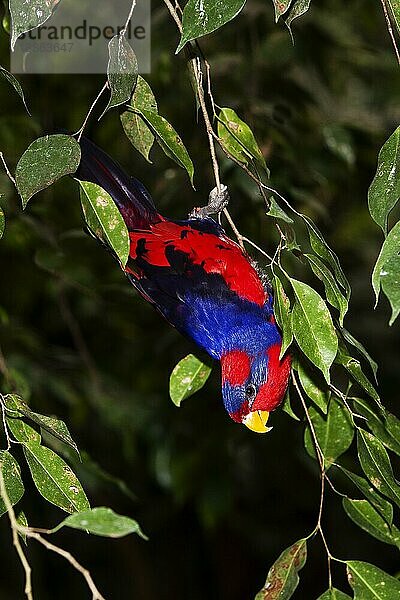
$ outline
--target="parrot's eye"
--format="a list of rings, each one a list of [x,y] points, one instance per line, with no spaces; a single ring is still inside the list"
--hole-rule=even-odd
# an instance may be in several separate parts
[[[256,385],[250,384],[246,387],[245,394],[246,394],[246,398],[249,402],[249,403],[253,401],[255,398],[257,394],[257,390],[255,386]]]

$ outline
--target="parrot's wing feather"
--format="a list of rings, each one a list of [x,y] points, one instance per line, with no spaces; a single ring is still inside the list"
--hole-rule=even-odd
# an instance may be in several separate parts
[[[162,218],[157,212],[151,197],[143,185],[136,179],[127,175],[118,164],[92,142],[83,136],[80,141],[81,153],[81,162],[75,176],[79,180],[92,182],[102,187],[112,197],[129,229],[142,228],[147,229],[150,223],[154,223]]]

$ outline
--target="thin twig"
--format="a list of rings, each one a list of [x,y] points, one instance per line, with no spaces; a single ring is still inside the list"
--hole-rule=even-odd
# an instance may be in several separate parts
[[[387,9],[386,0],[381,0],[381,2],[383,9],[384,14],[387,24],[388,31],[392,41],[398,63],[400,66],[400,54],[392,27],[391,21],[389,13]]]
[[[9,451],[11,447],[11,441],[6,421],[6,416],[5,411],[6,409],[4,401],[4,397],[0,392],[0,403],[2,420],[4,431],[6,438],[7,442],[7,446],[6,450]]]
[[[8,177],[11,181],[16,188],[16,183],[15,179],[12,175],[8,167],[4,157],[3,152],[0,152],[0,158],[2,162],[5,169],[5,171]]]
[[[182,34],[183,29],[182,28],[182,24],[180,19],[174,7],[170,1],[171,0],[164,0],[164,2],[168,9],[177,26],[180,33]]]
[[[107,89],[108,85],[108,80],[103,86],[93,102],[89,110],[81,127],[74,135],[77,135],[77,141],[79,142],[82,136],[83,132],[92,113],[98,101],[105,90]]]
[[[34,539],[41,544],[47,549],[61,556],[71,564],[84,578],[92,594],[92,600],[105,600],[104,596],[98,590],[89,571],[80,564],[71,553],[53,544],[44,538],[38,533],[30,529],[30,528],[18,526],[18,530],[29,537]]]
[[[129,14],[128,15],[126,22],[123,28],[120,33],[120,35],[125,35],[127,29],[130,21],[131,21],[136,5],[136,0],[132,0],[132,2]]]
[[[25,594],[28,600],[33,600],[31,577],[31,568],[21,546],[18,534],[20,527],[17,521],[14,510],[8,495],[7,492],[3,475],[2,465],[0,465],[0,493],[7,511],[12,531],[13,544],[16,549],[25,573]]]

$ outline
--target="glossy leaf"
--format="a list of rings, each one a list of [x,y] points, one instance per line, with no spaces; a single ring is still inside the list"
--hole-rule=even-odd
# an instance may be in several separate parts
[[[400,195],[400,127],[398,127],[385,143],[381,149],[378,158],[377,172],[372,182],[368,192],[368,203],[371,216],[382,229],[385,234],[387,233],[389,215],[399,199]]]
[[[378,366],[376,362],[372,358],[369,354],[366,349],[349,331],[342,327],[340,329],[341,333],[346,342],[358,350],[361,355],[369,364],[371,368],[374,375],[375,380],[377,383],[377,374]]]
[[[51,15],[54,8],[57,3],[55,0],[36,0],[33,2],[27,2],[24,0],[9,0],[9,5],[11,17],[11,48],[13,51],[18,37],[22,34],[38,27],[48,20]]]
[[[362,477],[351,472],[341,466],[340,468],[355,485],[369,502],[373,505],[388,524],[390,526],[393,520],[393,507],[391,503],[380,496],[376,489],[366,480]]]
[[[400,32],[400,0],[388,0],[388,4],[390,8],[392,15],[398,31]]]
[[[238,160],[246,164],[253,159],[263,170],[269,173],[262,153],[257,143],[253,133],[249,126],[242,120],[239,117],[233,109],[229,108],[222,108],[219,113],[218,120],[218,135],[226,149]]]
[[[63,421],[55,417],[51,417],[37,413],[31,410],[29,406],[24,403],[19,396],[13,395],[9,395],[4,397],[6,408],[11,408],[12,410],[16,410],[23,416],[31,420],[50,433],[59,440],[68,445],[79,454],[78,447],[72,438],[66,425]]]
[[[360,362],[347,354],[347,350],[342,342],[339,345],[336,362],[341,365],[351,374],[353,378],[369,395],[373,399],[380,405],[380,401],[378,393],[363,371]]]
[[[376,437],[360,428],[357,433],[359,461],[365,474],[374,487],[382,494],[394,501],[400,507],[400,487],[394,477],[392,467],[387,453],[382,443]]]
[[[135,53],[131,47],[123,32],[113,37],[108,44],[109,57],[107,69],[108,82],[111,93],[109,102],[104,112],[114,107],[128,102],[131,97],[138,75],[138,65]]]
[[[85,510],[89,507],[89,503],[85,493],[79,481],[65,461],[50,449],[43,446],[36,442],[25,442],[23,445],[24,452],[33,480],[38,490],[43,497],[50,502],[69,513]]]
[[[5,217],[3,209],[0,206],[0,239],[1,239],[4,233],[5,227]]]
[[[292,418],[297,421],[300,421],[300,419],[295,413],[292,407],[290,397],[290,391],[289,388],[286,392],[283,403],[282,404],[282,410]]]
[[[334,277],[329,269],[318,256],[311,254],[305,254],[305,256],[309,262],[313,272],[320,279],[324,285],[326,297],[327,301],[334,307],[338,309],[339,313],[339,321],[342,327],[343,325],[343,321],[348,309],[348,299],[342,294]]]
[[[268,197],[269,208],[266,214],[267,216],[279,219],[287,223],[293,223],[294,221],[287,214],[279,205],[273,196]]]
[[[354,600],[393,600],[397,597],[400,597],[400,581],[386,573],[374,565],[360,561],[347,561],[347,575],[349,583],[354,591]]]
[[[355,500],[345,497],[342,502],[344,510],[351,520],[372,536],[385,543],[396,545],[396,543],[389,527],[387,523],[373,506],[366,500]]]
[[[144,120],[142,116],[134,111],[149,110],[156,113],[158,112],[157,102],[149,85],[139,74],[135,89],[131,100],[128,106],[131,110],[127,110],[121,114],[121,120],[125,133],[132,144],[144,157],[150,163],[149,154],[154,142],[154,135]]]
[[[307,12],[310,6],[311,0],[295,0],[285,22],[288,28],[291,35],[292,35],[292,31],[291,26],[293,21]]]
[[[2,75],[15,90],[22,100],[22,101],[27,112],[30,114],[26,102],[24,94],[22,87],[20,83],[15,77],[14,75],[1,66],[0,67],[0,75]]]
[[[180,406],[181,402],[200,390],[206,382],[211,372],[211,368],[198,359],[195,355],[189,354],[176,365],[170,376],[170,385],[169,389],[171,399],[176,406]]]
[[[329,369],[336,355],[338,346],[338,341],[329,311],[325,303],[316,291],[306,284],[300,281],[294,279],[290,279],[296,298],[292,311],[292,327],[294,336],[300,348],[309,359],[323,372],[325,379],[329,382],[330,378]]]
[[[282,553],[271,568],[269,572],[264,586],[257,595],[255,600],[289,600],[298,586],[299,578],[298,572],[304,567],[307,556],[307,543],[305,539],[302,539],[297,542],[282,552]]]
[[[281,330],[282,336],[282,343],[281,347],[280,358],[282,357],[291,344],[293,339],[293,335],[290,311],[290,302],[286,294],[281,282],[278,277],[274,274],[273,283],[275,292],[274,297],[274,312],[277,323]]]
[[[27,527],[29,526],[27,518],[24,512],[22,510],[17,517],[17,524],[23,527]],[[26,546],[27,544],[27,535],[22,532],[23,531],[18,530],[18,534],[22,539],[24,542]]]
[[[93,234],[109,246],[117,256],[122,266],[126,265],[129,256],[130,244],[128,231],[124,221],[116,205],[111,197],[105,190],[95,183],[80,181],[80,196],[82,208],[86,223]]]
[[[66,518],[56,527],[51,532],[59,531],[64,526],[85,531],[100,536],[114,538],[119,538],[130,534],[135,533],[144,539],[148,539],[142,532],[138,523],[134,520],[125,516],[116,514],[112,509],[104,507],[98,507],[74,513]]]
[[[392,324],[400,312],[400,294],[399,290],[400,268],[400,221],[398,221],[394,227],[390,231],[383,244],[372,274],[372,284],[375,294],[377,304],[381,287],[381,285],[392,306],[392,316],[390,322]]]
[[[346,594],[335,588],[330,588],[319,597],[318,600],[351,600],[351,597]]]
[[[273,0],[274,7],[275,13],[275,22],[278,22],[279,18],[287,11],[290,5],[292,0]]]
[[[39,138],[34,141],[24,153],[17,164],[15,177],[18,191],[22,199],[24,209],[31,197],[40,191],[46,188],[65,175],[74,173],[79,166],[81,154],[80,147],[77,141],[69,135],[57,134]]]
[[[308,411],[318,442],[320,448],[324,456],[326,470],[330,467],[334,461],[349,448],[352,442],[354,434],[354,427],[347,409],[340,401],[333,397],[330,400],[327,416],[323,415],[311,406]],[[312,458],[315,458],[315,450],[312,435],[308,426],[305,432],[305,446],[308,453]]]
[[[366,423],[376,437],[388,448],[400,456],[400,443],[399,428],[397,424],[392,432],[389,429],[387,425],[389,417],[392,427],[395,422],[394,419],[398,421],[394,415],[387,414],[385,421],[381,420],[375,412],[364,399],[355,399],[353,402],[354,410],[359,414],[363,415],[366,419]]]
[[[193,184],[194,167],[191,159],[181,139],[173,127],[165,118],[150,110],[146,109],[142,109],[140,113],[155,136],[157,141],[167,156],[174,160],[177,164],[186,170],[189,176],[191,183]]]
[[[331,267],[336,278],[337,283],[342,287],[345,296],[349,301],[350,297],[351,291],[350,285],[344,273],[337,256],[332,250],[326,242],[321,233],[313,221],[308,217],[299,213],[300,216],[304,221],[307,227],[311,246],[315,253],[321,258]]]
[[[326,387],[325,383],[318,372],[314,372],[310,367],[306,366],[301,362],[297,361],[296,367],[301,385],[306,394],[323,413],[327,413],[330,394]]]
[[[20,500],[24,493],[24,486],[21,477],[20,467],[14,457],[7,451],[0,450],[0,467],[2,471],[6,493],[13,507]],[[0,516],[4,514],[7,510],[3,499],[0,494]]]
[[[39,433],[33,428],[26,423],[20,418],[16,418],[6,417],[7,425],[13,437],[19,442],[33,442],[40,443],[41,437]]]
[[[199,38],[216,30],[234,18],[242,9],[247,0],[189,0],[185,6],[183,13],[182,24],[182,36],[176,52],[177,54],[187,42]]]

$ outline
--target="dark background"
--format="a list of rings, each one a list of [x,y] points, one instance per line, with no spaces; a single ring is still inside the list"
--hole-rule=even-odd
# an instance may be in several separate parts
[[[310,532],[315,525],[319,498],[319,472],[302,447],[303,427],[279,410],[273,417],[273,433],[260,437],[231,422],[222,407],[217,366],[205,388],[177,410],[168,397],[168,377],[177,360],[196,349],[165,323],[131,288],[109,255],[84,233],[77,188],[72,180],[63,180],[33,199],[24,214],[6,176],[0,175],[8,226],[0,247],[0,346],[13,380],[34,409],[64,418],[85,457],[82,465],[74,464],[93,506],[105,505],[138,520],[150,541],[133,536],[114,541],[72,531],[58,533],[55,542],[70,550],[91,572],[106,598],[145,600],[251,599],[263,584],[269,567],[284,548]],[[396,62],[378,0],[326,0],[312,3],[311,11],[293,24],[297,44],[293,47],[284,24],[275,25],[271,1],[249,0],[241,16],[200,43],[212,66],[213,89],[217,105],[233,107],[252,127],[272,172],[272,183],[300,210],[313,217],[339,255],[354,290],[346,326],[365,343],[380,365],[380,390],[385,404],[399,416],[399,322],[388,328],[389,308],[385,299],[374,312],[370,274],[383,237],[367,211],[367,188],[375,172],[378,150],[399,122],[399,82]],[[178,218],[204,202],[214,184],[203,124],[198,120],[183,56],[174,56],[178,33],[161,1],[154,0],[152,24],[152,73],[147,78],[157,98],[160,111],[179,131],[194,161],[196,192],[191,189],[186,174],[155,148],[151,166],[133,149],[123,132],[115,109],[98,122],[92,118],[87,132],[148,187],[162,213]],[[27,117],[16,94],[1,80],[0,147],[12,168],[31,141],[42,134],[64,129],[76,132],[104,80],[101,76],[37,76],[21,77],[34,118]],[[324,526],[335,556],[369,561],[394,574],[398,568],[396,549],[375,540],[357,528],[342,511],[340,499],[328,490]],[[277,242],[272,222],[265,217],[261,198],[244,174],[221,156],[222,180],[231,188],[231,211],[241,231],[272,253]],[[83,581],[66,563],[30,541],[28,552],[32,564],[35,597],[42,600],[90,597]],[[7,518],[0,520],[0,598],[23,598],[23,573],[13,548]],[[327,586],[326,558],[320,542],[310,542],[308,558],[295,599],[315,599]],[[51,528],[64,516],[37,495],[24,469],[27,492],[20,504],[32,525]],[[0,33],[1,64],[8,65],[8,35]],[[349,593],[342,568],[334,567],[334,581]],[[299,263],[288,263],[294,276],[310,278]],[[333,473],[338,489],[349,492],[347,483]],[[343,463],[357,469],[351,452]],[[8,384],[4,377],[0,383],[3,394]]]

